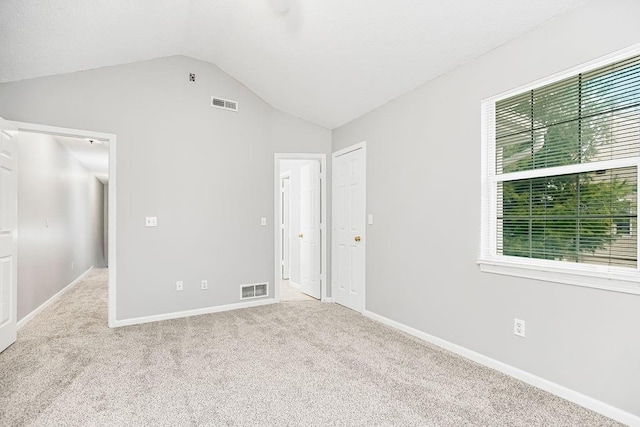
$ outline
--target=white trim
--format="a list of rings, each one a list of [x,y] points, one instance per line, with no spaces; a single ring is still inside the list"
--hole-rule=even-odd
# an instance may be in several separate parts
[[[598,271],[594,265],[579,264],[540,260],[540,263],[530,262],[533,260],[525,259],[521,262],[505,261],[514,257],[504,257],[506,259],[479,259],[478,263],[482,272],[498,274],[573,285],[640,295],[639,277],[634,269],[630,272]],[[567,264],[566,266],[557,264]]]
[[[363,142],[358,143],[332,153],[332,157],[338,157],[358,150],[359,149],[363,149],[366,154],[366,141],[361,141]]]
[[[502,182],[551,176],[591,172],[602,170],[638,166],[640,163],[638,157],[620,159],[590,162],[586,163],[545,168],[536,169],[500,174],[491,173],[490,177],[493,182]]]
[[[321,301],[326,301],[328,285],[326,280],[327,274],[327,240],[326,223],[328,219],[327,214],[327,209],[326,190],[327,186],[326,161],[326,154],[316,153],[274,153],[274,224],[281,218],[280,187],[280,160],[316,160],[320,163],[321,199],[320,225],[321,229],[321,271],[320,275],[321,279]],[[280,257],[281,251],[280,227],[274,227],[274,272],[275,276],[274,295],[275,302],[280,302],[280,284],[282,280],[282,276],[281,261]]]
[[[117,198],[116,195],[117,179],[116,170],[116,135],[114,134],[74,129],[14,121],[13,123],[18,127],[20,131],[32,132],[81,138],[91,138],[109,142],[109,182],[108,199],[109,203],[108,208],[108,259],[109,267],[108,290],[108,323],[109,327],[115,327],[117,323],[116,317],[117,311],[116,307],[117,303],[116,294],[116,267],[117,263],[116,252],[116,228],[117,224],[116,217],[117,212],[116,207]]]
[[[17,329],[19,330],[32,320],[45,309],[53,303],[86,277],[94,268],[94,266],[91,266],[83,273],[50,298],[17,322]]]
[[[277,302],[274,298],[264,299],[265,300],[243,302],[197,309],[148,316],[119,320],[115,320],[114,324],[110,327],[118,327],[135,325],[154,322],[181,318],[227,311],[273,304]]]
[[[362,307],[355,311],[358,311],[364,314],[366,311],[366,265],[367,261],[366,254],[367,239],[366,238],[368,222],[367,219],[367,199],[366,195],[367,181],[367,156],[366,141],[361,142],[332,153],[332,166],[335,162],[335,159],[341,156],[358,150],[362,150],[363,156],[363,166],[362,164],[364,178],[362,195],[363,211],[364,216],[363,221],[364,227],[362,228],[361,237],[365,243],[362,247],[362,257],[364,261],[362,284]],[[336,264],[333,259],[335,251],[333,249],[337,241],[333,235],[333,222],[332,224],[332,250],[331,254],[332,258],[332,268]],[[332,181],[332,222],[333,220],[333,210],[335,206],[333,202],[333,198],[335,194],[333,186],[335,181]],[[333,302],[334,290],[334,277],[332,274],[331,285],[332,290],[331,293],[332,297],[331,301]]]
[[[631,426],[640,426],[640,417],[633,414],[581,393],[533,374],[464,347],[434,336],[367,310],[363,314],[369,318],[440,347],[485,366],[496,370],[555,395],[565,399],[615,420]]]

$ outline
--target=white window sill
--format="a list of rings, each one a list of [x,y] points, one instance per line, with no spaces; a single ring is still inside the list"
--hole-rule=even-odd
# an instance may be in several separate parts
[[[484,259],[480,258],[478,263],[482,272],[498,274],[566,284],[640,295],[640,273],[634,270],[610,271],[604,271],[596,266],[582,266],[576,268],[554,265],[547,265],[543,262],[534,263],[515,262],[511,260],[493,259]]]

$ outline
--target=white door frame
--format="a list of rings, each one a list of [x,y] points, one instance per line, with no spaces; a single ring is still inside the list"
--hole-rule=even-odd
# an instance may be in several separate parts
[[[327,226],[326,179],[326,154],[312,153],[275,153],[274,158],[274,217],[278,222],[281,217],[280,186],[280,160],[317,160],[320,164],[320,182],[321,180],[320,210],[321,249],[320,253],[321,257],[321,270],[320,274],[321,292],[321,301],[328,301],[326,277],[327,279]],[[282,273],[280,255],[282,250],[281,246],[280,231],[280,227],[274,227],[275,277],[275,289],[274,298],[276,302],[280,302],[280,285],[282,278]]]
[[[364,226],[362,230],[361,237],[364,241],[364,244],[362,248],[363,270],[362,283],[362,303],[361,312],[363,315],[366,311],[366,245],[367,241],[366,236],[366,230],[367,224],[366,217],[367,213],[366,194],[366,184],[367,180],[366,169],[367,158],[366,151],[366,140],[332,153],[332,168],[335,163],[335,159],[340,156],[361,149],[363,154],[363,165],[362,163],[364,178],[362,195],[363,211],[363,215],[366,215],[363,219]],[[333,199],[336,195],[336,191],[333,191],[334,180],[332,179],[332,250],[332,269],[336,264],[333,260],[334,254],[337,254],[335,247],[337,240],[334,235],[335,231],[333,228],[335,223],[333,220],[333,211],[336,206]],[[331,292],[332,298],[335,301],[336,290],[334,288],[334,274],[332,274]]]
[[[19,131],[77,138],[88,138],[100,140],[108,142],[109,146],[109,175],[108,198],[109,202],[108,207],[108,252],[109,268],[108,291],[108,326],[112,328],[117,326],[116,312],[116,233],[116,186],[116,135],[114,134],[65,128],[45,125],[12,121]]]

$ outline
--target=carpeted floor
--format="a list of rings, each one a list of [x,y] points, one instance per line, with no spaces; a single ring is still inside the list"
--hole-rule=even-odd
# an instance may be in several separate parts
[[[21,330],[17,342],[0,355],[0,426],[35,425],[173,426],[192,425],[404,425],[419,426],[506,425],[565,426],[616,425],[612,421],[559,398],[372,321],[338,305],[306,300],[110,330],[106,325],[107,270],[97,270]]]

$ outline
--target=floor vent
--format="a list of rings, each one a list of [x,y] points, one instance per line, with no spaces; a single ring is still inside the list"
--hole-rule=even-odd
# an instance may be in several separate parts
[[[211,100],[211,106],[217,108],[225,109],[226,110],[238,112],[238,103],[235,101],[214,97],[212,95]]]
[[[241,292],[240,299],[247,299],[263,297],[268,296],[268,283],[258,283],[260,284],[241,285]]]

